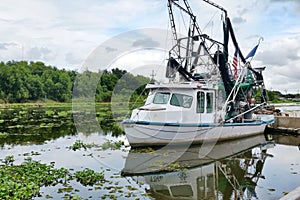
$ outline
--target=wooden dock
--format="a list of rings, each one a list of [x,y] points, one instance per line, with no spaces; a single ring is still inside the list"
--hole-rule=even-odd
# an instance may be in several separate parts
[[[279,116],[278,116],[275,116],[275,121],[273,124],[269,124],[266,131],[268,132],[266,133],[277,132],[293,134],[300,134],[300,117]]]

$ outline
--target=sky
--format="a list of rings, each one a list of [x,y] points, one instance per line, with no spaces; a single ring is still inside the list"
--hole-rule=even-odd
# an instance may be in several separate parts
[[[170,29],[166,4],[167,0],[42,0],[0,0],[0,60],[5,62],[11,60],[41,61],[49,65],[72,70],[79,70],[93,66],[95,70],[112,67],[118,67],[126,69],[131,72],[138,71],[143,71],[145,76],[149,76],[152,72],[149,66],[154,64],[158,68],[163,67],[170,44],[170,35],[166,30]],[[245,56],[258,42],[259,38],[263,38],[252,61],[253,66],[267,66],[264,73],[267,89],[280,91],[284,93],[299,93],[300,87],[300,0],[212,0],[217,4],[222,5],[227,11],[233,25],[237,39]],[[189,2],[203,32],[216,37],[220,37],[220,26],[221,12],[199,0],[190,0]],[[180,13],[175,13],[175,19],[182,17]],[[184,24],[177,30],[184,32]],[[155,74],[162,74],[158,69]]]

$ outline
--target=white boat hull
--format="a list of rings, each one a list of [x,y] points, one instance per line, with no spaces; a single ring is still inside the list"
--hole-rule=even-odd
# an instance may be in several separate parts
[[[145,146],[159,146],[181,144],[192,144],[208,142],[212,142],[229,140],[246,137],[263,133],[266,127],[267,123],[265,122],[242,123],[220,124],[176,124],[168,123],[170,124],[142,122],[126,121],[122,123],[128,140],[128,141],[132,147]]]

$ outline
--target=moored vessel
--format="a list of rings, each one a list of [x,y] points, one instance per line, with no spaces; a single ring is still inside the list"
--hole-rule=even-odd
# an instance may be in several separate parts
[[[254,56],[258,45],[245,57],[243,55],[236,40],[231,23],[224,8],[207,0],[203,0],[223,12],[223,29],[224,41],[220,42],[201,32],[195,16],[186,0],[168,0],[168,10],[172,32],[175,44],[170,51],[166,71],[167,83],[153,83],[146,86],[149,92],[145,105],[133,110],[130,119],[124,120],[123,125],[127,138],[131,146],[145,146],[189,144],[208,142],[212,142],[235,139],[263,133],[267,125],[275,120],[273,115],[262,115],[254,114],[256,110],[260,109],[267,104],[267,97],[262,72],[264,68],[253,68],[247,59]],[[173,14],[175,8],[186,14],[190,20],[187,36],[179,38],[177,32]],[[229,35],[231,37],[235,50],[232,67],[230,65],[228,51]],[[238,69],[238,60],[242,61]]]

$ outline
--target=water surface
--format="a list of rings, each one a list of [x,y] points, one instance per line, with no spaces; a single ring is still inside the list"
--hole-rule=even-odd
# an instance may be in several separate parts
[[[41,188],[41,196],[34,199],[43,199],[52,197],[54,199],[68,198],[76,195],[86,199],[109,199],[113,197],[119,199],[170,199],[174,198],[201,199],[234,199],[238,197],[248,199],[278,199],[300,185],[300,153],[299,148],[300,138],[295,136],[275,135],[264,135],[218,144],[214,146],[202,145],[185,148],[180,147],[133,149],[125,145],[118,149],[103,149],[101,145],[108,141],[122,141],[127,142],[118,122],[113,118],[109,108],[102,105],[97,109],[96,118],[101,129],[89,126],[78,132],[73,121],[73,113],[71,107],[35,107],[1,108],[0,144],[1,146],[0,159],[13,155],[15,159],[14,165],[22,163],[24,159],[30,157],[43,163],[49,163],[54,162],[57,169],[63,167],[75,172],[87,168],[97,171],[104,171],[107,182],[102,185],[84,186],[75,180],[69,182],[70,190],[61,190],[65,185],[50,186]],[[74,151],[69,148],[78,140],[86,144],[94,144],[91,148]],[[87,113],[81,113],[84,119]]]

